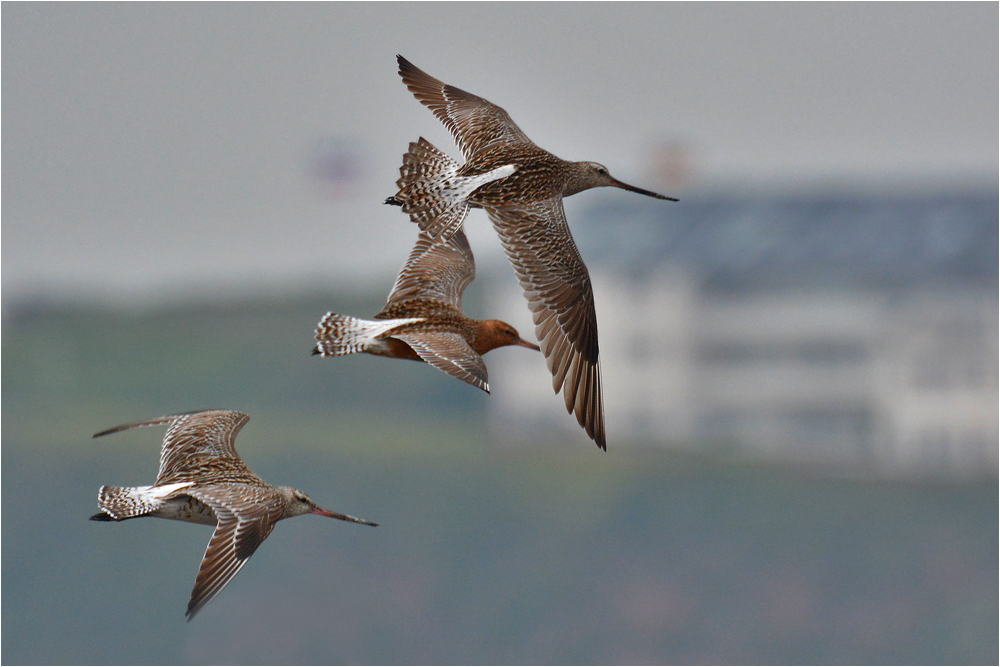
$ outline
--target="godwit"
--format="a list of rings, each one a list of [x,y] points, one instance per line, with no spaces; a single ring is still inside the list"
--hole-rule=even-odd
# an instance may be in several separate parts
[[[450,130],[467,162],[460,166],[424,139],[411,143],[400,170],[399,192],[385,202],[398,205],[431,236],[448,235],[460,226],[471,206],[486,209],[528,300],[541,346],[557,393],[562,389],[566,407],[601,448],[606,450],[596,314],[589,275],[570,233],[561,198],[595,187],[610,186],[665,200],[677,200],[618,181],[599,163],[565,161],[536,146],[513,122],[507,112],[486,100],[432,77],[397,55],[400,76],[410,91]]]
[[[498,320],[476,320],[466,317],[461,310],[461,296],[475,275],[474,257],[463,229],[459,229],[447,239],[434,241],[427,232],[421,231],[415,246],[397,278],[384,308],[370,321],[328,312],[319,323],[316,332],[317,345],[312,354],[339,356],[358,352],[427,362],[440,370],[489,392],[488,372],[481,355],[498,347],[513,345],[539,350],[538,346],[521,338],[513,326]]]
[[[208,410],[167,416],[116,427],[95,434],[94,438],[136,427],[169,424],[163,444],[158,475],[153,486],[127,487],[102,486],[99,491],[100,512],[89,518],[98,521],[121,521],[142,516],[149,516],[216,526],[201,563],[186,613],[189,621],[231,581],[273,529],[278,520],[309,513],[372,526],[377,524],[320,508],[303,492],[287,486],[273,486],[263,481],[249,469],[236,452],[234,442],[236,435],[249,419],[247,414],[226,410]]]

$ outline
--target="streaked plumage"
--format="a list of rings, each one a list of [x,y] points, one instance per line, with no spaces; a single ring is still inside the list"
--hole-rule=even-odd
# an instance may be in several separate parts
[[[424,361],[453,376],[489,392],[488,373],[482,355],[497,347],[516,345],[538,350],[538,346],[522,339],[511,325],[498,320],[476,320],[465,316],[461,309],[461,295],[475,277],[474,258],[463,229],[459,229],[447,239],[434,241],[427,232],[421,231],[408,259],[398,276],[384,308],[370,321],[328,312],[318,324],[316,332],[317,345],[312,352],[323,356],[338,356],[360,352],[389,357]]]
[[[400,170],[399,191],[385,202],[397,205],[433,237],[446,237],[461,225],[471,206],[486,209],[525,293],[556,392],[563,391],[565,404],[599,446],[606,449],[596,315],[589,275],[574,242],[565,217],[561,198],[595,187],[612,186],[661,199],[675,200],[616,180],[600,163],[565,161],[536,146],[513,122],[505,110],[482,98],[441,82],[398,55],[399,73],[408,89],[451,131],[466,161],[461,167],[448,165],[450,159],[424,139],[411,143]],[[491,174],[486,183],[477,184],[484,174]],[[463,200],[457,193],[472,190]],[[512,172],[502,177],[504,168]]]
[[[102,487],[99,491],[100,512],[89,518],[99,521],[119,521],[144,516],[163,518],[216,526],[207,546],[185,614],[189,621],[231,581],[273,529],[276,521],[310,513],[373,526],[377,524],[320,508],[303,492],[284,486],[275,487],[263,481],[246,466],[235,450],[235,436],[250,419],[247,414],[225,410],[207,410],[167,416],[120,426],[95,434],[94,438],[137,427],[169,425],[162,447],[158,476],[152,486],[132,487]]]

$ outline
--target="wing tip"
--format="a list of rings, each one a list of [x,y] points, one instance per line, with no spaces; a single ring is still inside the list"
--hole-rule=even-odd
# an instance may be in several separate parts
[[[589,434],[599,449],[606,452],[607,448],[606,438],[602,424],[600,430],[595,433]]]
[[[405,77],[407,74],[420,73],[424,73],[411,62],[400,54],[396,54],[398,69],[398,73],[401,77]]]
[[[179,419],[210,412],[227,413],[238,416],[242,419],[249,420],[249,415],[238,411],[216,408],[201,409],[186,411],[138,422],[134,422],[123,424],[103,430],[93,435],[92,438],[96,438],[115,433],[124,431],[135,428],[142,428],[163,425],[171,425]]]

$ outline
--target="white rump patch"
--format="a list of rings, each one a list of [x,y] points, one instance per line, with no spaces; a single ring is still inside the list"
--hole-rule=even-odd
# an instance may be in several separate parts
[[[183,488],[189,487],[194,485],[194,482],[185,482],[170,484],[154,487],[137,487],[136,491],[146,490],[148,493],[142,495],[147,495],[150,497],[159,499],[164,498]]]

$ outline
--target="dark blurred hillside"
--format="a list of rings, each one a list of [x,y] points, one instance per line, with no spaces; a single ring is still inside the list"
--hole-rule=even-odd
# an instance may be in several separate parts
[[[116,406],[115,418],[129,419],[129,410],[178,411],[224,405],[242,405],[246,410],[275,408],[308,411],[324,408],[344,412],[381,405],[418,413],[432,406],[444,411],[462,411],[486,399],[451,381],[423,364],[392,362],[370,356],[324,359],[310,355],[315,343],[311,334],[320,318],[330,310],[370,317],[384,305],[384,296],[361,297],[295,296],[287,299],[231,302],[207,302],[197,305],[121,311],[51,305],[23,306],[11,314],[4,340],[5,373],[19,388],[11,400],[57,404],[81,399]]]
[[[821,469],[770,466],[621,444],[604,453],[579,438],[511,448],[490,441],[484,415],[490,397],[421,364],[369,357],[322,359],[310,356],[311,329],[327,309],[367,316],[377,310],[384,296],[352,299],[318,295],[127,312],[53,306],[22,309],[5,318],[3,337],[2,611],[4,663],[354,663],[358,664],[775,663],[995,663],[998,658],[998,498],[996,478],[952,484],[858,481],[825,475]],[[148,429],[91,440],[90,434],[118,423],[202,406],[236,408],[253,416],[237,443],[248,464],[266,480],[299,486],[325,506],[380,522],[375,530],[308,517],[283,522],[231,585],[189,625],[182,614],[210,531],[203,527],[149,519],[112,525],[88,522],[100,484],[149,484],[155,476],[162,430]]]

